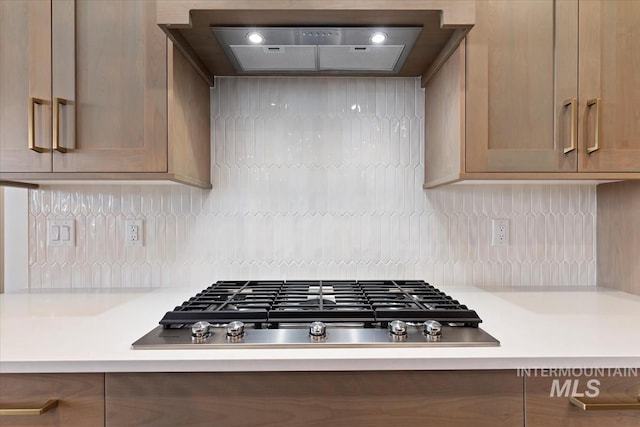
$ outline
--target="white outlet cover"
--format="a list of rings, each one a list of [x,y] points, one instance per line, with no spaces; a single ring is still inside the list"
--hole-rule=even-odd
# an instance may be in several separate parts
[[[51,219],[47,221],[47,246],[58,247],[75,247],[75,220],[71,219]]]
[[[509,236],[509,223],[508,219],[492,219],[491,236],[491,242],[492,246],[508,246]]]
[[[133,220],[125,220],[125,227],[124,232],[125,246],[144,246],[144,220],[140,219]]]

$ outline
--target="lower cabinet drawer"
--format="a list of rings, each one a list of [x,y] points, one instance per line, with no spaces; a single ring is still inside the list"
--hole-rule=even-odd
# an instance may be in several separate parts
[[[491,426],[523,426],[523,410],[522,401],[523,379],[513,371],[386,371],[382,372],[272,372],[250,373],[138,373],[106,374],[106,425],[110,427],[135,426],[176,426],[180,425],[234,427],[345,427],[364,426],[368,427]]]
[[[573,376],[556,376],[557,371],[537,371],[535,376],[530,375],[525,378],[525,415],[527,427],[565,426],[570,427],[601,427],[605,426],[624,427],[640,427],[640,369],[585,369],[583,370],[573,370]],[[586,410],[572,403],[572,398],[577,404],[581,402],[589,405]],[[628,409],[617,409],[613,405],[620,405]],[[599,410],[588,404],[599,404]]]
[[[58,426],[71,427],[80,426],[85,427],[104,426],[104,374],[0,374],[0,427],[17,426]],[[14,415],[16,409],[29,410],[35,414]],[[45,402],[53,401],[49,408],[43,408]],[[44,413],[37,415],[38,409],[43,409]]]

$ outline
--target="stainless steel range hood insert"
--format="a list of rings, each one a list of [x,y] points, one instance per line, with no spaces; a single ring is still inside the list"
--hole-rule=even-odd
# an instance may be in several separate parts
[[[256,27],[211,27],[212,31],[238,73],[327,73],[338,74],[361,73],[398,73],[421,31],[421,27]]]

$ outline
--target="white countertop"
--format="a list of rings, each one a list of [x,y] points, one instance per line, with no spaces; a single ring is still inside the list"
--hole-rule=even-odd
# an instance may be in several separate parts
[[[0,373],[53,372],[286,371],[347,370],[403,370],[640,367],[640,296],[605,289],[539,289],[490,291],[468,287],[440,287],[447,293],[476,311],[484,321],[480,326],[502,342],[500,347],[426,348],[246,349],[153,350],[131,350],[131,343],[155,327],[164,313],[196,293],[202,288],[122,289],[87,291],[48,291],[0,295]]]

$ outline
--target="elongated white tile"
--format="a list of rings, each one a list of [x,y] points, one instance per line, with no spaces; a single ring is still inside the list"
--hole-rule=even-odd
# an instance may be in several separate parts
[[[72,185],[31,190],[29,206],[29,255],[31,287],[128,286],[178,286],[194,280],[258,277],[267,278],[424,278],[436,284],[509,285],[595,285],[595,187],[591,185],[466,185],[426,191],[422,190],[424,143],[424,95],[418,79],[354,78],[216,78],[216,86],[212,91],[212,191],[173,186]],[[46,246],[46,220],[62,216],[76,219],[77,246],[69,251]],[[140,216],[146,220],[146,240],[144,248],[124,247],[124,219]],[[491,247],[489,226],[491,218],[509,218],[512,240],[507,248]]]

